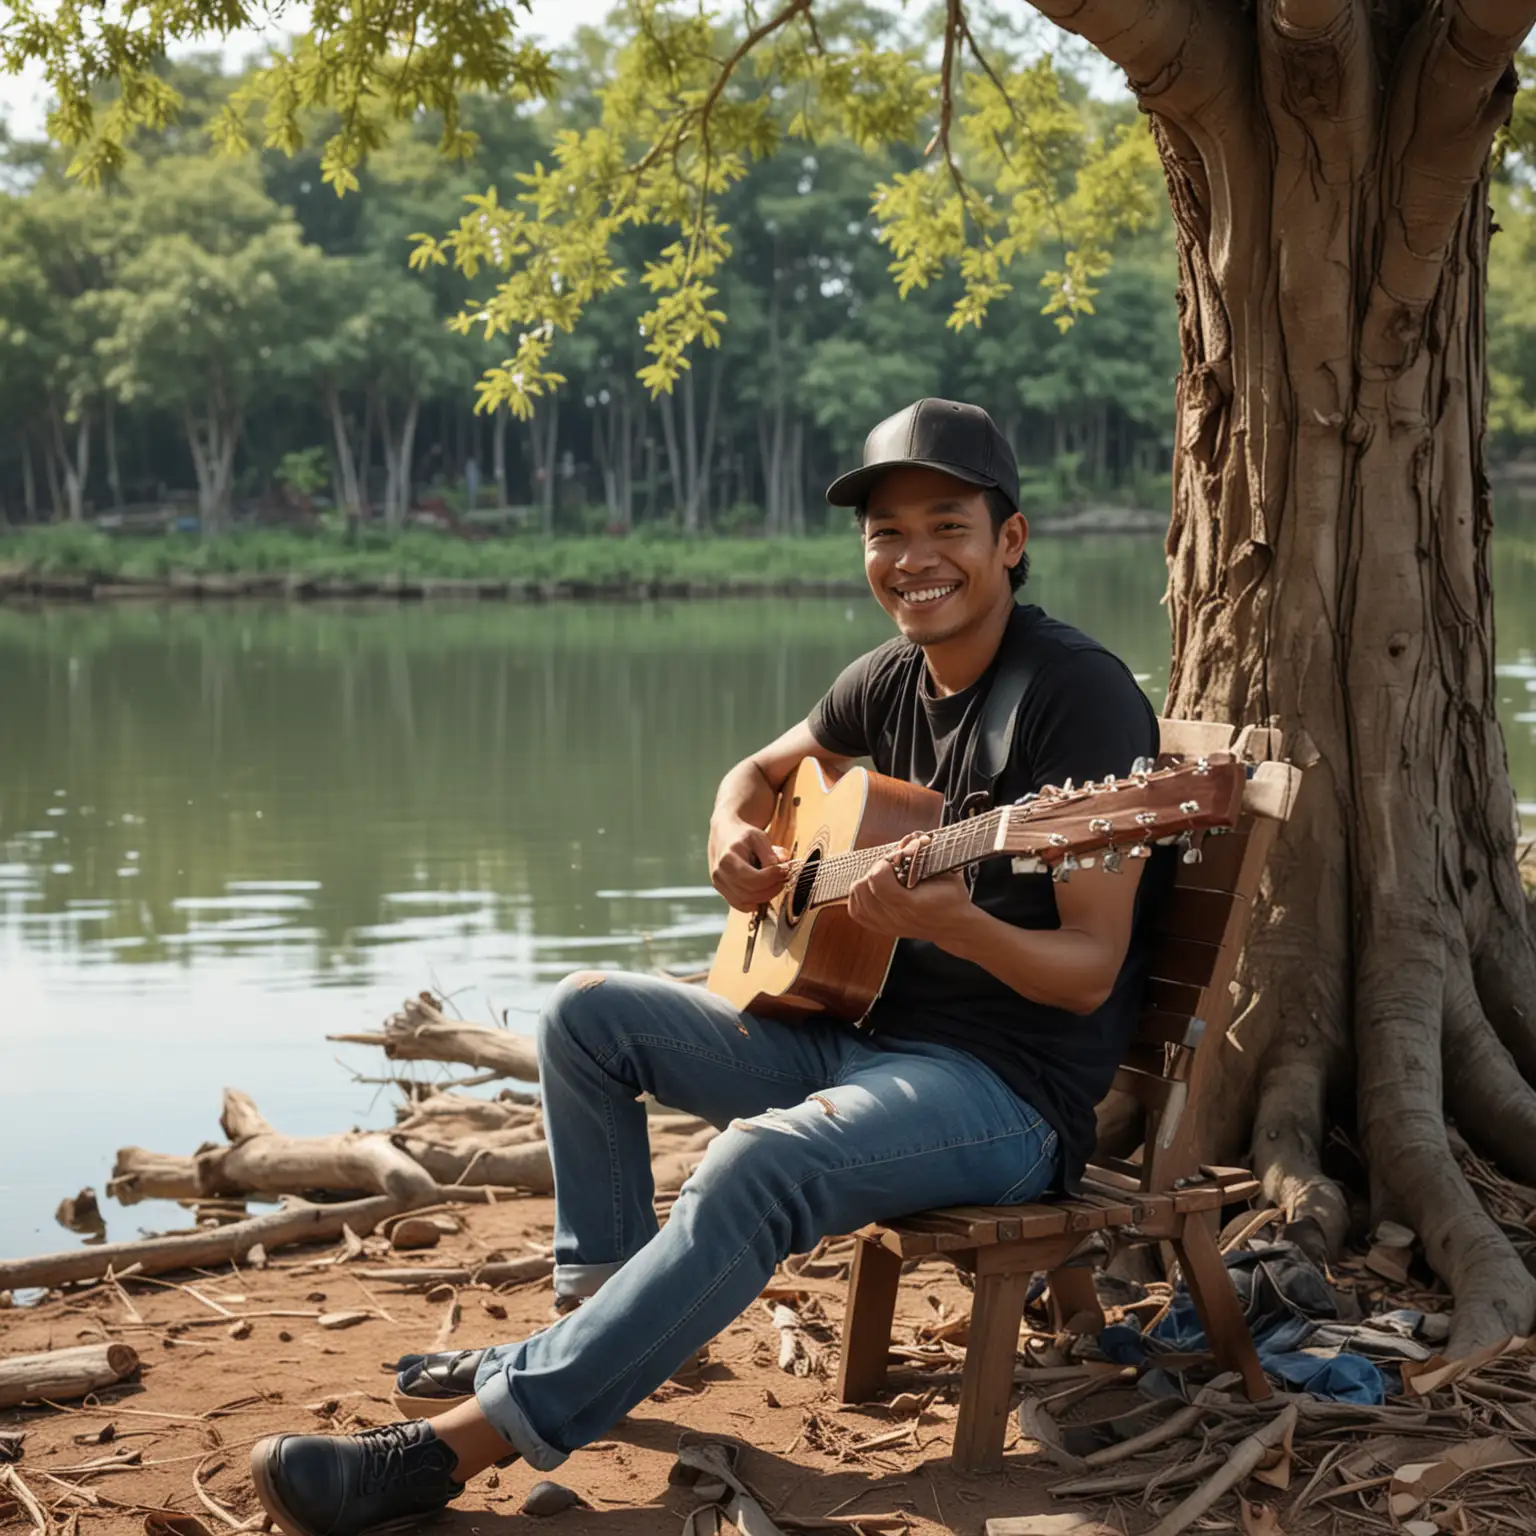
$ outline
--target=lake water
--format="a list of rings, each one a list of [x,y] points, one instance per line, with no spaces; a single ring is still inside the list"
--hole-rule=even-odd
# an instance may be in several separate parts
[[[604,606],[100,607],[0,610],[0,1257],[65,1247],[79,1240],[53,1223],[56,1202],[88,1184],[103,1192],[115,1148],[130,1143],[182,1154],[215,1137],[222,1086],[245,1088],[278,1128],[303,1135],[390,1122],[393,1091],[353,1080],[382,1068],[379,1052],[327,1044],[325,1034],[371,1029],[406,996],[426,986],[450,995],[465,1018],[529,1029],[541,998],[563,973],[584,965],[646,967],[707,960],[723,916],[704,867],[706,817],[722,769],[805,713],[844,662],[888,636],[888,620],[869,599]],[[1039,545],[1030,595],[1120,651],[1160,702],[1168,663],[1158,540],[1107,538]],[[1536,802],[1536,538],[1504,534],[1496,558],[1502,707],[1521,801]],[[184,1223],[177,1207],[103,1203],[112,1238]]]

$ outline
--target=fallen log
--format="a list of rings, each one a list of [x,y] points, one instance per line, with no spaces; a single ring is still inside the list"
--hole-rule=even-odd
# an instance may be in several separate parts
[[[134,1264],[142,1274],[158,1274],[183,1268],[219,1264],[244,1257],[256,1244],[266,1250],[339,1237],[344,1225],[360,1236],[370,1232],[379,1222],[406,1209],[406,1204],[393,1196],[373,1196],[365,1199],[328,1205],[299,1204],[244,1221],[193,1234],[118,1242],[16,1260],[0,1260],[0,1289],[43,1288],[103,1277],[110,1269],[119,1272]],[[442,1199],[442,1192],[432,1185],[432,1202]]]
[[[458,1141],[446,1146],[398,1134],[392,1139],[399,1150],[438,1184],[449,1186],[492,1186],[543,1195],[553,1194],[554,1183],[547,1142],[543,1141],[504,1145],[488,1138]]]
[[[138,1371],[139,1355],[128,1345],[114,1342],[0,1358],[0,1409],[28,1402],[77,1400],[95,1391],[128,1379]]]
[[[301,1194],[311,1191],[376,1193],[398,1199],[405,1207],[429,1203],[439,1183],[457,1184],[477,1149],[472,1144],[463,1159],[434,1158],[434,1172],[413,1156],[397,1134],[355,1132],[316,1138],[291,1137],[273,1130],[247,1094],[226,1088],[220,1122],[233,1144],[205,1147],[190,1158],[179,1158],[132,1147],[119,1149],[108,1191],[125,1205],[150,1197],[189,1200],[257,1194]],[[540,1142],[529,1144],[526,1156],[502,1158],[467,1182],[517,1186],[519,1177],[498,1178],[496,1171],[526,1171],[530,1189],[546,1194],[553,1188],[546,1147]]]
[[[402,1011],[386,1019],[383,1033],[329,1035],[328,1041],[380,1046],[390,1060],[425,1060],[449,1062],[495,1071],[498,1075],[531,1082],[538,1079],[537,1049],[534,1040],[505,1030],[446,1019],[433,996],[425,992],[403,1004]]]
[[[439,1092],[400,1108],[395,1129],[397,1133],[420,1134],[431,1140],[442,1142],[486,1133],[508,1138],[518,1133],[527,1139],[542,1139],[542,1113],[538,1106],[500,1099],[485,1100],[454,1092]]]

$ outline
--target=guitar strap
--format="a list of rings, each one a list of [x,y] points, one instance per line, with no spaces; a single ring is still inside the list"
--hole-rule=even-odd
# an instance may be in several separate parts
[[[984,705],[973,750],[970,781],[976,786],[961,808],[962,816],[991,808],[995,787],[1011,756],[1022,701],[1038,673],[1041,657],[1040,649],[1027,644],[1042,614],[1038,606],[1019,606],[1009,620],[999,651],[998,668]]]

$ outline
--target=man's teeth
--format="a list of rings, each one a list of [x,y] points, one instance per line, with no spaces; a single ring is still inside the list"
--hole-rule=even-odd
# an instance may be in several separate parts
[[[958,584],[950,584],[911,591],[906,591],[901,594],[906,603],[915,604],[930,602],[946,596],[956,588]]]

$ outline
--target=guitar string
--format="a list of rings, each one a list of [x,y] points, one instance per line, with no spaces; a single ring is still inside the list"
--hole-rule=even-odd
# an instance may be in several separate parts
[[[1015,822],[1029,823],[1104,790],[1103,786],[1085,786],[1030,805],[1013,804],[935,830],[917,857],[916,881],[966,866],[1000,850],[996,845],[996,831],[1005,812],[1010,813],[1010,834]],[[793,887],[797,905],[804,909],[845,900],[853,884],[878,862],[900,849],[897,841],[866,849],[852,850],[829,858],[790,861],[786,866],[785,889]],[[1124,787],[1144,788],[1153,779],[1178,770],[1165,770],[1163,774],[1114,782],[1117,789]]]

